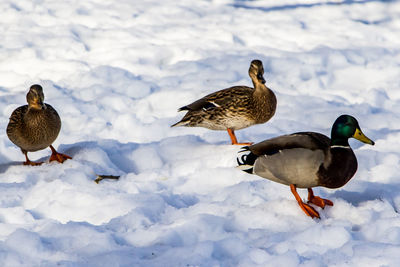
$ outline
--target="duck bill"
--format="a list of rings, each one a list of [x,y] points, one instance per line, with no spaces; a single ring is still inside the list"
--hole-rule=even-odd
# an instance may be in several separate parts
[[[260,73],[258,74],[257,75],[257,79],[263,84],[267,83],[266,82],[262,74]]]
[[[354,138],[364,143],[372,145],[376,144],[373,142],[375,141],[373,141],[363,134],[363,132],[358,128],[357,128],[353,136],[353,138]]]

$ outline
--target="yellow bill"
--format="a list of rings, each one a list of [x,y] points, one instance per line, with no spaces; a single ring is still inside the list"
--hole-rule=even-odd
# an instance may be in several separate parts
[[[363,134],[363,132],[358,128],[357,128],[353,136],[353,138],[354,138],[364,143],[371,144],[369,145],[373,145],[375,144],[374,141],[373,141]]]

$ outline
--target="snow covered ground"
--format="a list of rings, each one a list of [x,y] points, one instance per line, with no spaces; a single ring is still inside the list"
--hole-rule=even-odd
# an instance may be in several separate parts
[[[193,0],[167,1],[98,0],[72,1],[50,0],[2,0],[0,4],[0,179],[0,266],[316,266],[400,266],[400,78],[400,1],[358,0]],[[238,147],[229,145],[228,133],[198,128],[169,128],[184,115],[176,112],[177,108],[213,91],[236,85],[252,85],[247,73],[251,59],[263,60],[267,84],[277,95],[279,107],[271,122],[237,131],[239,141],[259,141],[282,134],[308,130],[329,134],[332,123],[340,114],[351,114],[357,118],[365,134],[376,142],[374,147],[350,141],[359,161],[358,173],[346,186],[338,190],[316,189],[316,194],[334,200],[335,206],[320,210],[321,220],[312,220],[301,211],[288,187],[235,170]],[[8,139],[5,132],[9,116],[16,107],[26,103],[25,96],[30,84],[42,84],[47,102],[57,109],[63,121],[62,130],[54,145],[60,151],[74,157],[63,164],[51,163],[36,167],[22,166],[23,154]],[[120,181],[93,182],[97,173],[121,175]],[[29,154],[32,160],[48,160],[50,149]],[[306,198],[306,190],[298,190],[302,197]]]

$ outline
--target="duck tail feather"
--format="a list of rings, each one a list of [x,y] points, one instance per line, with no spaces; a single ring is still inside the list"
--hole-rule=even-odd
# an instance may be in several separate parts
[[[190,119],[187,119],[183,118],[182,120],[172,125],[171,126],[171,127],[182,126],[186,126],[190,123]]]
[[[253,153],[249,150],[249,147],[243,147],[241,151],[239,151],[239,156],[238,154],[237,161],[238,165],[237,168],[243,171],[247,172],[251,174],[253,173],[253,166],[258,156]]]
[[[178,112],[188,110],[190,110],[188,106],[184,106],[180,108],[179,107]]]

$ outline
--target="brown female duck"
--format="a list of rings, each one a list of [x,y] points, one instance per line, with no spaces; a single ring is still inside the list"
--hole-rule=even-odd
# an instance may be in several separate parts
[[[352,137],[367,144],[374,145],[374,142],[365,136],[362,132],[356,119],[349,115],[342,115],[337,118],[332,127],[331,134],[331,139],[322,134],[314,132],[303,132],[280,136],[244,148],[240,153],[246,151],[246,154],[238,158],[239,168],[245,171],[279,183],[285,184],[290,186],[291,190],[303,211],[309,216],[319,218],[319,213],[309,205],[303,202],[297,192],[295,188],[308,188],[308,203],[312,203],[323,208],[327,205],[333,205],[333,203],[329,200],[314,196],[312,187],[321,186],[329,188],[339,188],[346,184],[353,176],[357,169],[357,159],[348,142],[348,138]]]
[[[182,119],[170,127],[178,126],[203,127],[213,130],[227,130],[233,144],[239,145],[244,144],[251,144],[249,143],[238,143],[234,131],[248,127],[255,124],[259,124],[267,122],[275,113],[277,101],[275,95],[272,90],[265,86],[265,79],[263,78],[264,70],[261,60],[253,60],[250,65],[249,71],[249,75],[252,80],[254,88],[243,86],[236,86],[221,90],[208,95],[186,106],[180,108],[178,111],[188,111]]]
[[[39,165],[43,162],[33,162],[29,160],[27,153],[37,151],[49,147],[53,151],[49,161],[55,160],[61,163],[67,159],[71,159],[71,157],[57,152],[52,145],[58,135],[61,128],[61,121],[59,116],[55,109],[50,105],[44,103],[44,96],[42,88],[40,85],[32,85],[26,97],[28,105],[21,106],[14,110],[11,115],[7,129],[7,134],[10,140],[21,149],[25,156],[26,160],[23,165]]]

